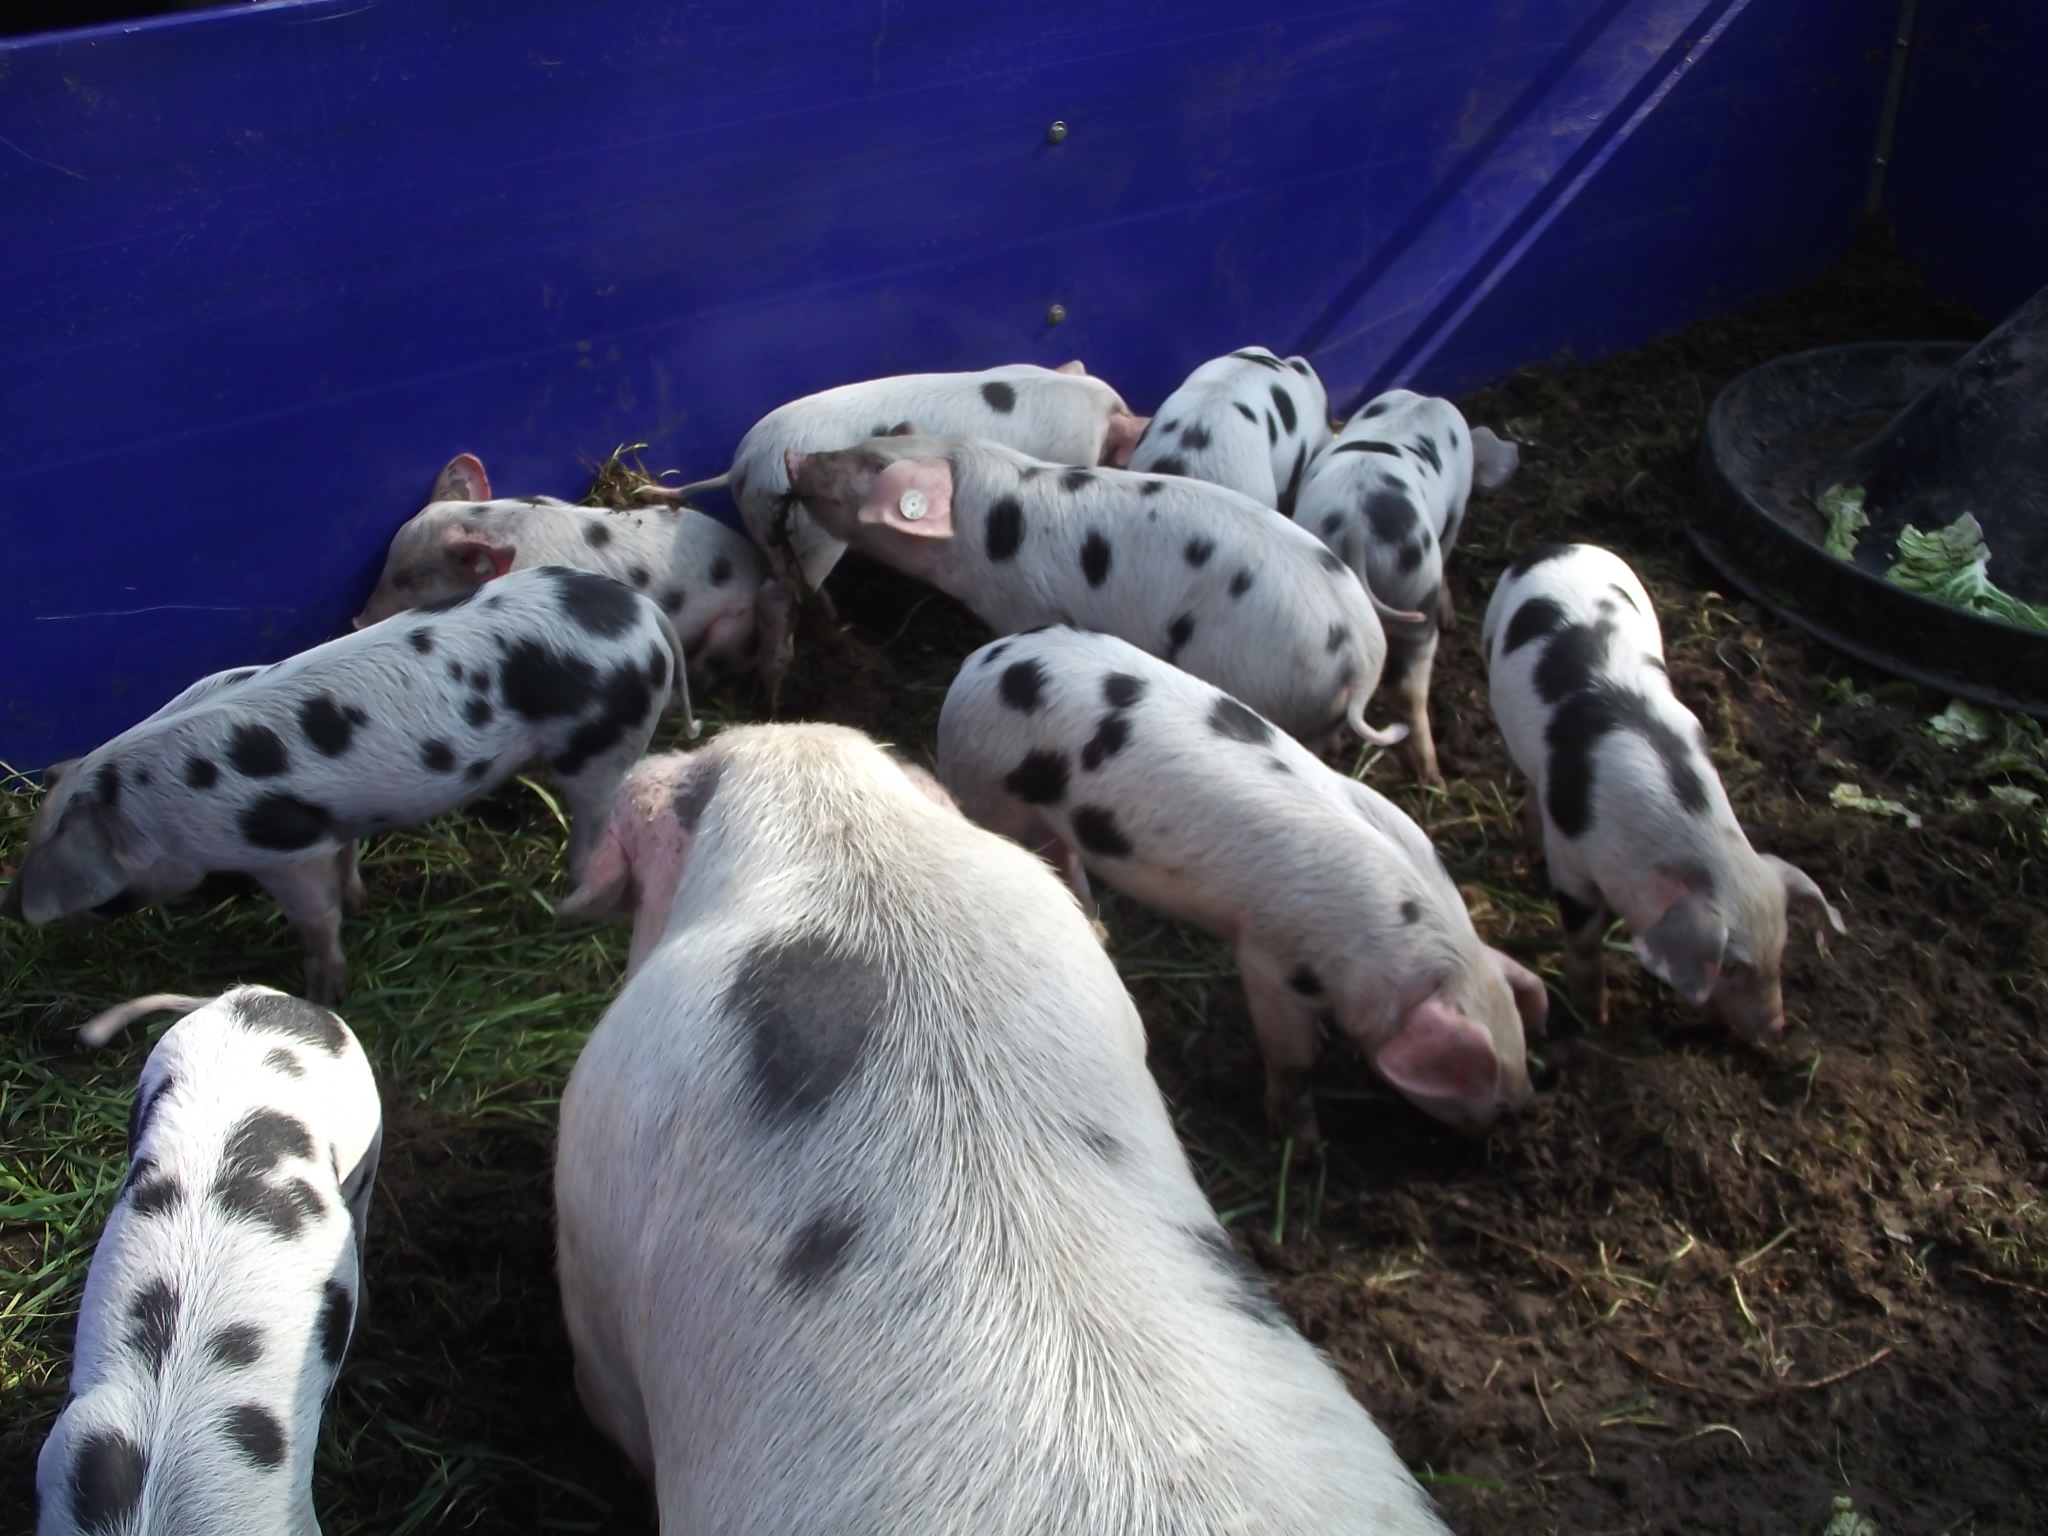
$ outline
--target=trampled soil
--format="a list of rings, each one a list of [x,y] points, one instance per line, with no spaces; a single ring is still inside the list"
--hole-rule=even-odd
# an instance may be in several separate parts
[[[1989,799],[1989,784],[2048,785],[1936,744],[1923,725],[1946,700],[1865,671],[1717,589],[1685,541],[1700,424],[1716,391],[1743,369],[1784,352],[1832,342],[1975,335],[1973,318],[1935,306],[1888,248],[1877,242],[1803,290],[1599,363],[1530,369],[1463,403],[1469,417],[1525,439],[1523,469],[1503,491],[1476,499],[1451,574],[1462,622],[1440,654],[1433,710],[1449,793],[1414,791],[1386,761],[1369,774],[1433,832],[1486,934],[1555,980],[1559,948],[1542,872],[1518,842],[1515,784],[1487,712],[1477,630],[1494,578],[1519,548],[1556,537],[1602,542],[1631,560],[1659,602],[1675,688],[1705,723],[1730,795],[1753,841],[1810,872],[1847,919],[1846,938],[1796,930],[1787,958],[1788,1038],[1758,1049],[1693,1016],[1619,949],[1608,957],[1613,1023],[1588,1031],[1555,999],[1537,1106],[1481,1143],[1458,1139],[1379,1089],[1355,1056],[1332,1046],[1320,1071],[1327,1166],[1283,1169],[1260,1118],[1258,1061],[1235,981],[1217,947],[1109,901],[1111,945],[1149,1023],[1153,1064],[1206,1186],[1297,1322],[1332,1358],[1461,1531],[1820,1533],[1837,1497],[1894,1533],[2047,1530],[2048,1182],[2048,842],[2040,809]],[[525,1122],[436,1120],[390,1087],[367,1313],[330,1414],[317,1490],[327,1530],[652,1530],[650,1501],[577,1411],[553,1283],[548,1135]],[[920,753],[956,662],[987,634],[948,600],[851,558],[831,581],[844,627],[811,617],[777,713],[853,723]],[[11,1528],[45,1419],[1,1436],[0,1524]],[[1908,808],[1921,822],[1830,805],[1844,782]]]

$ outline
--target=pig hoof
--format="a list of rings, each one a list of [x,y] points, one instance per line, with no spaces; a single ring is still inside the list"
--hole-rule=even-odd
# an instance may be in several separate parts
[[[306,965],[305,983],[307,1000],[330,1007],[340,1004],[347,995],[349,982],[348,969],[345,960],[326,961],[309,959]]]
[[[1099,943],[1107,948],[1110,936],[1108,926],[1099,917],[1091,920],[1091,928]]]

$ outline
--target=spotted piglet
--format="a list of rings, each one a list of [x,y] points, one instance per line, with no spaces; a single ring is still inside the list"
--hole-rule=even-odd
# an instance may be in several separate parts
[[[1192,1176],[1147,1065],[1139,1016],[1080,911],[1042,863],[938,804],[870,740],[837,726],[763,726],[730,730],[691,758],[674,801],[695,823],[674,881],[642,880],[662,934],[593,1033],[563,1095],[555,1183],[561,1291],[583,1404],[654,1485],[662,1530],[891,1536],[1092,1532],[1442,1533],[1426,1497],[1329,1365],[1296,1332],[1219,1223]]]
[[[282,1532],[318,1536],[311,1485],[321,1411],[351,1338],[361,1293],[363,1239],[381,1141],[381,1111],[372,1070],[353,1034],[333,1013],[268,989],[244,986],[214,999],[153,997],[106,1018],[165,1008],[197,1009],[164,1033],[146,1060],[130,1115],[128,1172],[98,1242],[84,1288],[68,1399],[39,1456],[39,1536],[158,1532]]]
[[[757,664],[765,648],[771,653],[782,645],[787,622],[787,595],[779,586],[765,587],[766,563],[747,538],[702,512],[670,507],[614,511],[540,497],[493,500],[485,468],[475,456],[462,453],[441,470],[426,506],[395,534],[378,586],[353,626],[359,629],[399,613],[455,598],[512,571],[554,565],[598,571],[654,598],[674,628],[691,678],[705,686]]]
[[[1380,674],[1387,643],[1376,602],[1341,561],[1311,535],[1233,490],[1196,479],[1047,464],[996,444],[969,439],[910,435],[877,438],[851,451],[790,456],[790,481],[812,517],[837,538],[960,599],[999,634],[1060,622],[1115,634],[1228,690],[1296,736],[1321,738],[1347,724],[1370,743],[1389,744],[1402,734],[1368,726],[1363,712]],[[1413,622],[1417,616],[1388,610],[1391,623]]]
[[[785,455],[841,449],[894,430],[974,436],[1057,462],[1124,465],[1145,425],[1111,387],[1073,362],[1056,369],[1016,363],[978,372],[903,375],[842,385],[784,404],[760,420],[743,436],[727,474],[695,485],[644,492],[651,498],[679,500],[696,492],[727,485],[751,535],[766,550],[779,577],[793,558],[806,589],[815,590],[839,559],[845,544],[812,521],[790,498]]]
[[[1319,1139],[1310,1088],[1319,1021],[1328,1020],[1352,1038],[1382,1077],[1428,1114],[1472,1132],[1528,1097],[1525,1038],[1542,1030],[1547,1002],[1540,980],[1479,939],[1460,894],[1423,831],[1386,798],[1331,769],[1237,700],[1113,637],[1057,628],[990,644],[969,657],[948,694],[938,727],[939,774],[966,814],[1054,858],[1086,899],[1082,867],[1140,902],[1231,941],[1267,1071],[1267,1111],[1276,1130],[1312,1147]]]
[[[572,813],[567,865],[579,878],[626,767],[640,756],[680,675],[673,631],[655,603],[605,576],[544,566],[376,625],[277,663],[206,678],[157,713],[58,773],[30,825],[22,863],[3,905],[32,925],[89,913],[107,915],[189,891],[211,871],[244,871],[270,891],[305,943],[307,993],[328,1002],[345,993],[348,969],[339,943],[342,912],[361,905],[353,839],[427,821],[510,779],[538,754],[548,761]]]
[[[1306,468],[1330,441],[1328,395],[1309,362],[1298,356],[1282,360],[1264,347],[1249,347],[1203,364],[1163,403],[1146,428],[1128,465],[1134,471],[1190,476],[1232,488],[1291,518]]]
[[[1737,1035],[1752,1040],[1778,1034],[1785,1026],[1779,969],[1787,936],[1788,905],[1844,931],[1840,918],[1808,875],[1781,859],[1755,853],[1737,821],[1710,758],[1705,731],[1671,690],[1652,601],[1626,562],[1591,545],[1542,545],[1524,552],[1507,570],[1488,605],[1483,634],[1493,712],[1515,763],[1530,782],[1566,939],[1565,969],[1572,1001],[1589,1021],[1606,1020],[1601,946],[1610,911],[1626,920],[1643,965],[1697,1006],[1710,1006]]]
[[[1491,489],[1503,483],[1518,465],[1518,449],[1485,428],[1469,428],[1452,402],[1397,389],[1367,403],[1310,467],[1295,509],[1296,519],[1333,549],[1372,591],[1390,605],[1422,613],[1424,622],[1391,630],[1382,687],[1391,693],[1409,734],[1399,750],[1417,778],[1429,783],[1442,783],[1426,706],[1440,627],[1452,624],[1450,590],[1442,577],[1474,484]]]

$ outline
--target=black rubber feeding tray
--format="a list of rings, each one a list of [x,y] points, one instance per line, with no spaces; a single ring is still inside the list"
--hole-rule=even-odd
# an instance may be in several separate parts
[[[1710,412],[1701,451],[1702,492],[1690,536],[1703,555],[1743,593],[1829,644],[1874,666],[1981,703],[2048,716],[2048,634],[1938,602],[1883,580],[1902,524],[1930,532],[1969,510],[1984,528],[1991,581],[2025,602],[2048,604],[2048,289],[1974,347],[1953,343],[1878,343],[1822,349],[1779,358],[1740,377],[1720,394]],[[1836,483],[1864,487],[1870,526],[1861,533],[1853,563],[1830,556],[1821,546],[1827,528],[1815,498]]]

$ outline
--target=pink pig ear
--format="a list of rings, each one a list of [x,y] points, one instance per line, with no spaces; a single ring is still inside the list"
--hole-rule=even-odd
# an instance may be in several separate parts
[[[1491,1111],[1497,1092],[1500,1069],[1491,1038],[1482,1026],[1458,1010],[1441,991],[1408,1012],[1399,1033],[1373,1056],[1375,1068],[1397,1089],[1418,1100],[1455,1100],[1481,1115]]]
[[[637,899],[629,860],[615,826],[608,826],[590,860],[581,881],[573,892],[561,900],[556,909],[559,916],[624,918],[633,915]]]
[[[920,430],[915,422],[908,420],[899,422],[880,436],[893,437],[919,435]]]
[[[481,461],[474,455],[463,453],[450,460],[438,474],[429,495],[429,503],[448,501],[486,502],[492,498],[487,475]]]
[[[951,539],[954,535],[952,512],[953,476],[951,465],[946,459],[898,460],[876,474],[867,498],[856,516],[861,524],[879,524],[896,533],[930,539]]]
[[[1150,419],[1121,410],[1111,416],[1106,432],[1100,462],[1108,467],[1127,468]]]
[[[1078,358],[1058,366],[1054,371],[1063,374],[1082,376],[1086,376],[1086,369],[1084,363]]]
[[[507,574],[516,558],[516,547],[496,544],[465,534],[460,530],[450,530],[444,541],[444,556],[451,571],[458,579],[479,585]]]
[[[1645,968],[1670,985],[1695,1006],[1703,1006],[1710,997],[1720,973],[1728,936],[1725,922],[1704,893],[1694,891],[1675,900],[1656,923],[1634,938],[1634,949]]]

